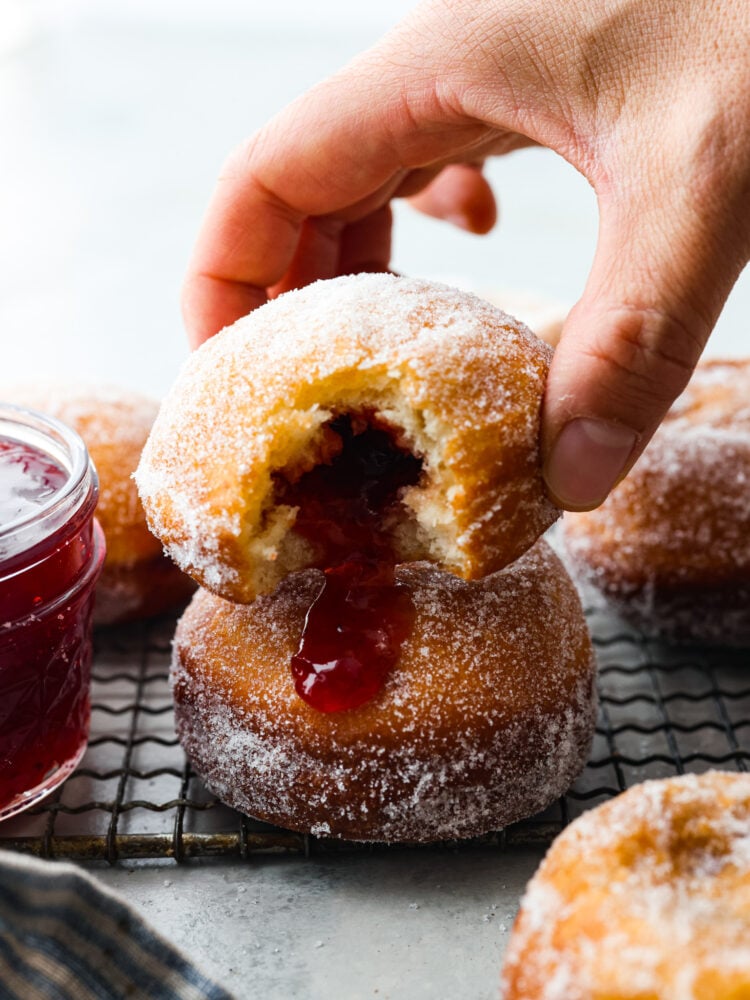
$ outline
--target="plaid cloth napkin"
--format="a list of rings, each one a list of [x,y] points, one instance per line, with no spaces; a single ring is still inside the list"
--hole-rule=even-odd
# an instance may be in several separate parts
[[[140,1000],[232,1000],[231,995],[197,970],[184,956],[142,921],[139,916],[111,892],[71,864],[45,862],[0,851],[0,1000]]]

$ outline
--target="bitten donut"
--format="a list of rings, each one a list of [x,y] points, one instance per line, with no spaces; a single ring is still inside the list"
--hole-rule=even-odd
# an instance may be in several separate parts
[[[382,274],[366,274],[320,282],[276,298],[209,341],[189,358],[172,392],[165,400],[141,459],[136,479],[151,526],[178,564],[206,588],[227,599],[246,603],[271,590],[289,573],[321,563],[314,538],[296,531],[295,484],[316,466],[334,463],[345,437],[372,428],[388,435],[391,452],[413,459],[395,506],[388,511],[390,538],[398,562],[426,559],[469,580],[503,567],[526,550],[561,513],[545,496],[538,454],[540,407],[551,350],[512,318],[474,296],[444,286]]]
[[[96,625],[116,624],[158,614],[183,603],[194,589],[194,583],[164,555],[162,545],[149,531],[132,476],[158,410],[158,403],[143,395],[115,387],[60,383],[6,386],[0,393],[7,401],[46,412],[74,428],[83,438],[98,472],[100,493],[96,514],[106,538],[106,555],[103,569],[97,585],[94,619]]]
[[[643,783],[579,818],[557,838],[527,889],[510,939],[502,979],[504,1000],[741,1000],[750,996],[750,774],[711,772]]]
[[[557,557],[543,540],[512,565],[479,581],[469,583],[426,563],[399,566],[396,581],[409,591],[416,610],[414,625],[379,694],[356,709],[328,714],[314,710],[297,695],[289,668],[309,607],[321,585],[322,573],[312,569],[287,577],[275,592],[248,605],[235,605],[200,589],[179,623],[174,644],[172,679],[178,735],[196,770],[219,799],[248,814],[293,830],[364,841],[427,841],[480,835],[537,812],[561,795],[584,765],[593,733],[595,706],[592,648],[577,593]]]
[[[704,362],[629,475],[597,510],[565,516],[562,533],[574,572],[603,592],[623,614],[648,634],[736,645],[750,644],[750,360]]]

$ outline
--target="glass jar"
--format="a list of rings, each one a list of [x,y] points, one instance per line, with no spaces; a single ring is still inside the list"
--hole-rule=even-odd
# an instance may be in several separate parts
[[[49,416],[0,403],[0,820],[23,810],[53,790],[74,770],[86,748],[90,716],[91,626],[95,584],[103,562],[105,548],[103,534],[93,515],[98,497],[98,479],[83,441],[73,430]]]

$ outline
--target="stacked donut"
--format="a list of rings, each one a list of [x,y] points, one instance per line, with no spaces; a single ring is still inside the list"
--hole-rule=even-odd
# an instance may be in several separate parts
[[[703,362],[631,473],[596,511],[565,516],[564,539],[575,571],[602,592],[630,620],[648,634],[742,646],[750,644],[750,363],[746,360],[716,361]]]
[[[478,835],[532,814],[561,794],[585,762],[594,725],[593,653],[577,594],[559,561],[540,536],[560,513],[544,496],[537,445],[542,394],[551,350],[522,326],[486,302],[448,287],[386,275],[363,275],[323,282],[277,298],[211,340],[190,358],[162,407],[135,475],[151,527],[178,563],[202,585],[177,628],[172,675],[178,733],[196,769],[220,798],[247,813],[289,828],[360,840],[419,841]]]

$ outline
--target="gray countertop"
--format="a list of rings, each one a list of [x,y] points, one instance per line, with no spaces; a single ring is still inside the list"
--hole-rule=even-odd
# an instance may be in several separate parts
[[[474,848],[454,851],[394,850],[384,853],[328,856],[323,858],[260,857],[246,863],[206,861],[180,866],[147,864],[93,869],[96,875],[121,894],[159,930],[239,998],[287,998],[361,1000],[494,1000],[497,996],[501,962],[522,889],[541,859],[542,850],[514,848],[506,851]]]

